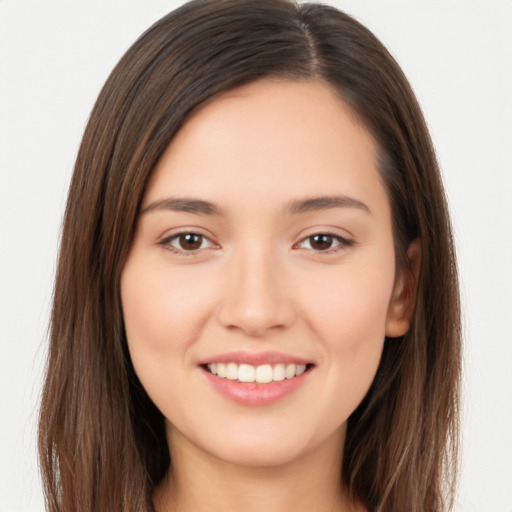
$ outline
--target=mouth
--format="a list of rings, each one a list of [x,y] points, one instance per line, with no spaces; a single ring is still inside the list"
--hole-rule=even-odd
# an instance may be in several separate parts
[[[253,365],[249,364],[240,364],[230,361],[224,362],[209,363],[201,365],[204,370],[219,378],[239,383],[247,383],[268,384],[274,382],[280,382],[298,377],[311,370],[314,365],[310,363],[305,364],[285,363]]]
[[[293,396],[311,380],[310,376],[317,365],[299,357],[272,351],[259,353],[241,352],[237,351],[220,355],[201,361],[199,365],[206,379],[215,391],[225,398],[246,406],[265,406],[275,403],[288,396]]]

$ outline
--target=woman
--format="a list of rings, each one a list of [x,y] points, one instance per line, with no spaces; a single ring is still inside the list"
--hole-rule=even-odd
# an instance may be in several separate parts
[[[440,511],[450,506],[455,475],[460,344],[458,289],[450,225],[434,153],[419,107],[399,67],[372,34],[347,15],[329,7],[280,1],[194,1],[169,14],[148,30],[126,53],[108,80],[96,103],[81,145],[68,198],[55,291],[49,364],[40,419],[40,452],[49,510],[291,510]]]

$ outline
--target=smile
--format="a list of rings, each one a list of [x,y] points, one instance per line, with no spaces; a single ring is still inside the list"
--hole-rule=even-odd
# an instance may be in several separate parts
[[[264,406],[269,405],[295,393],[298,389],[303,387],[310,379],[316,367],[316,363],[288,354],[270,351],[259,353],[254,353],[235,351],[214,356],[206,360],[200,361],[199,365],[210,386],[223,397],[246,406]]]
[[[238,364],[234,362],[219,363],[206,364],[207,370],[212,374],[222,378],[243,383],[256,383],[263,384],[273,382],[279,382],[299,376],[306,371],[308,365],[302,364],[285,364],[281,363],[273,365],[267,364],[256,366],[248,364]]]

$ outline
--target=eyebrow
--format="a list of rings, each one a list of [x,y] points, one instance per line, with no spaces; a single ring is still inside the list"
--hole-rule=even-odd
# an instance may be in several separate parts
[[[211,202],[198,199],[186,198],[174,198],[169,198],[161,199],[151,203],[142,210],[142,214],[156,210],[168,210],[206,215],[222,215],[222,210]]]
[[[168,210],[191,213],[200,215],[217,216],[223,215],[223,210],[213,203],[203,200],[191,198],[175,198],[171,197],[158,200],[151,203],[142,210],[142,214],[156,210]],[[317,210],[322,210],[334,208],[345,208],[349,207],[359,209],[371,214],[370,208],[360,200],[346,196],[324,196],[293,201],[286,208],[291,214],[299,214]]]
[[[359,209],[371,214],[370,208],[360,200],[346,196],[340,196],[325,196],[294,201],[290,203],[288,208],[291,213],[296,214],[304,213],[309,211],[320,210],[335,208],[343,208],[350,207]]]

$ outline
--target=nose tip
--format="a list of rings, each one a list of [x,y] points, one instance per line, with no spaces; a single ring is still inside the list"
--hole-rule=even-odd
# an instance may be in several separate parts
[[[263,337],[271,330],[278,330],[285,325],[282,323],[269,321],[256,312],[247,312],[244,316],[240,315],[228,322],[223,322],[225,327],[226,327],[230,330],[240,330],[250,337],[255,338],[259,338]]]
[[[265,265],[249,266],[246,262],[231,273],[231,277],[226,284],[223,296],[223,300],[218,311],[218,319],[223,326],[231,330],[240,330],[252,337],[264,337],[268,332],[288,328],[293,322],[295,317],[295,311],[292,299],[285,290],[283,274],[279,275],[274,265]]]

